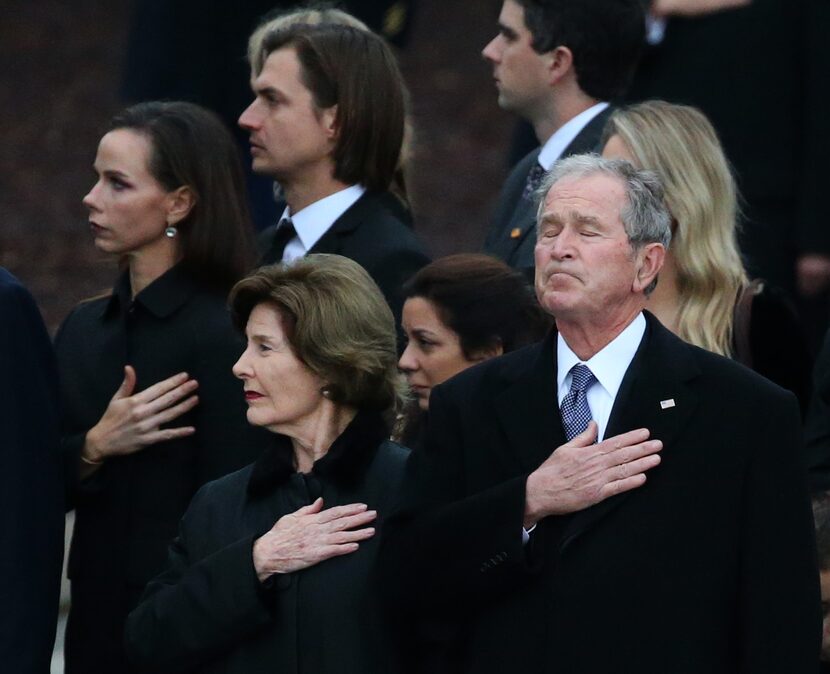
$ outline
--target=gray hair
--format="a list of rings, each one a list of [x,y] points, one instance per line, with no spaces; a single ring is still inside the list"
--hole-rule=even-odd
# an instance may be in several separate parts
[[[652,171],[637,169],[627,160],[603,158],[595,154],[582,154],[560,159],[544,177],[533,197],[538,200],[537,223],[541,220],[546,195],[556,183],[564,179],[587,177],[591,175],[600,174],[616,178],[623,184],[628,203],[619,215],[631,246],[636,249],[650,243],[661,243],[667,250],[671,240],[671,216],[664,202],[664,191],[658,176]]]

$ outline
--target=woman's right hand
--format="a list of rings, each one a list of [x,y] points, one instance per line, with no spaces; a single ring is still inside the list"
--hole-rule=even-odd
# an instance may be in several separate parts
[[[291,573],[317,564],[327,559],[357,551],[359,542],[371,538],[376,530],[371,527],[361,528],[373,521],[377,515],[376,511],[367,509],[367,505],[358,503],[334,507],[323,510],[323,499],[318,497],[313,503],[279,519],[270,531],[255,541],[253,548],[253,562],[258,578],[262,582],[275,573]]]
[[[108,457],[133,453],[151,444],[192,435],[196,429],[191,426],[161,429],[161,425],[175,419],[192,409],[198,402],[198,396],[192,395],[199,385],[185,373],[180,373],[161,381],[134,395],[136,376],[134,367],[127,365],[123,382],[112,398],[102,418],[87,434],[81,457],[89,464],[98,464]]]

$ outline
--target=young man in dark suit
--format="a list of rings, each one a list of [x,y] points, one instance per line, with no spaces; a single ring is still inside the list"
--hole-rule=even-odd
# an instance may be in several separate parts
[[[56,632],[64,541],[64,481],[59,452],[58,377],[52,345],[34,300],[25,288],[7,271],[0,268],[0,428],[0,539],[3,548],[0,559],[0,670],[22,674],[48,674]]]
[[[504,187],[483,249],[533,278],[533,257],[535,216],[531,196],[544,174],[558,158],[596,150],[604,124],[611,112],[609,102],[622,96],[632,75],[644,41],[645,15],[641,0],[504,0],[499,20],[499,32],[483,50],[483,55],[492,65],[500,106],[519,115],[532,125],[541,147],[532,151],[514,167]]]
[[[267,35],[263,41],[264,63],[251,82],[256,97],[238,121],[250,134],[253,171],[272,177],[280,186],[287,206],[278,224],[262,234],[262,263],[289,261],[309,253],[335,253],[359,262],[378,283],[399,323],[402,305],[401,284],[429,260],[409,225],[407,209],[390,190],[399,164],[404,134],[405,89],[395,58],[383,40],[371,32],[350,26],[301,24]]]
[[[799,412],[795,397],[734,362],[684,343],[645,311],[672,233],[657,178],[622,161],[582,155],[561,160],[543,184],[536,250],[536,292],[543,307],[556,317],[557,329],[544,342],[473,367],[433,391],[425,450],[413,453],[403,509],[386,528],[387,588],[395,592],[402,611],[411,608],[427,619],[455,614],[460,626],[447,650],[454,672],[534,672],[671,674],[806,674],[817,670],[821,625],[814,538],[800,454]]]

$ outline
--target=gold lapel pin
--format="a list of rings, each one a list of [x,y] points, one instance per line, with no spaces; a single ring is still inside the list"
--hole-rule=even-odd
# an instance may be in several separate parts
[[[513,228],[510,233],[510,238],[513,239],[519,238],[521,234],[521,228]]]
[[[675,400],[673,399],[666,399],[668,400],[664,400],[660,401],[661,410],[662,409],[666,409],[675,407]]]

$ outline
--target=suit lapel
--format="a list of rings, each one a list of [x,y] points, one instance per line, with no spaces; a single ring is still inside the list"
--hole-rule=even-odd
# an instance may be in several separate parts
[[[522,361],[522,368],[511,374],[512,382],[496,397],[496,406],[499,422],[508,441],[507,452],[514,463],[518,460],[524,472],[533,472],[555,449],[566,441],[558,410],[556,388],[556,332],[552,330],[548,337],[535,347],[527,359]]]
[[[307,253],[342,254],[343,246],[343,238],[347,236],[360,225],[364,218],[367,201],[369,193],[365,193],[341,215]]]
[[[666,329],[647,311],[647,332],[625,376],[615,401],[606,431],[606,438],[639,428],[649,428],[651,438],[661,440],[663,444],[662,457],[670,454],[678,438],[692,417],[699,403],[698,395],[689,384],[700,372],[690,356],[689,347]],[[636,493],[636,489],[608,499],[573,515],[561,539],[562,550]]]
[[[560,156],[562,158],[573,155],[591,152],[597,152],[602,149],[598,147],[601,140],[603,130],[606,122],[614,110],[614,106],[609,106],[599,113],[592,119],[588,123],[564,150]]]

